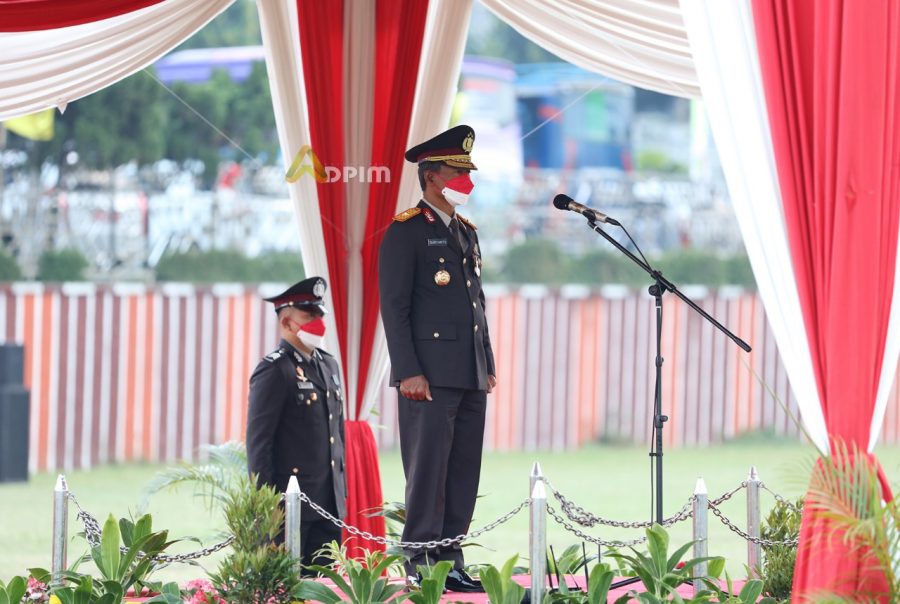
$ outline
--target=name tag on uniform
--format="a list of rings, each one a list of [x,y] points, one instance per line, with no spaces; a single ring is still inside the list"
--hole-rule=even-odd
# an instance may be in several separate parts
[[[428,247],[437,246],[444,246],[444,247],[448,246],[447,239],[443,238],[444,239],[427,239]]]
[[[297,385],[298,389],[303,390],[314,389],[314,384],[311,382],[308,381],[304,382],[297,382]]]

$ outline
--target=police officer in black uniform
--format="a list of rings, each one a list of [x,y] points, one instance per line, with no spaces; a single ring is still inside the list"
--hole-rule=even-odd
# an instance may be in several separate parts
[[[282,338],[279,347],[261,360],[250,378],[246,440],[249,471],[258,475],[259,484],[273,485],[279,492],[284,492],[292,475],[298,478],[300,488],[313,501],[335,516],[343,518],[346,510],[346,490],[344,464],[343,392],[338,364],[332,356],[320,348],[325,329],[322,318],[325,313],[323,298],[326,286],[324,279],[313,276],[294,285],[279,295],[265,299],[273,304],[277,314]],[[304,565],[328,563],[327,559],[315,559],[314,553],[333,540],[341,542],[341,530],[322,517],[304,502],[301,511],[301,540]]]
[[[391,382],[399,388],[399,420],[401,451],[406,479],[406,521],[402,540],[420,542],[454,537],[468,532],[474,509],[479,482],[485,415],[486,397],[496,383],[494,361],[485,314],[485,300],[481,284],[482,259],[475,225],[454,211],[465,203],[473,187],[468,172],[476,169],[470,157],[475,131],[465,125],[455,127],[407,151],[404,158],[418,165],[423,198],[417,205],[396,216],[387,230],[380,250],[379,279],[381,310],[391,361]],[[407,550],[407,582],[413,585],[419,578],[415,567],[449,559],[455,565],[445,584],[450,591],[483,591],[479,582],[465,573],[462,549],[456,547]]]

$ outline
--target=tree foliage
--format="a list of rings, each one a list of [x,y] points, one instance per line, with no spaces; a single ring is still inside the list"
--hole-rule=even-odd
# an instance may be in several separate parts
[[[21,278],[21,271],[15,259],[11,255],[4,251],[0,250],[0,281],[14,281]]]
[[[226,159],[243,160],[245,152],[252,157],[270,162],[276,155],[278,148],[277,135],[266,70],[263,63],[255,63],[247,80],[236,84],[224,70],[215,70],[209,81],[199,84],[173,83],[172,90],[183,102],[170,95],[168,103],[169,135],[165,153],[167,158],[179,161],[196,158],[205,164],[204,179],[208,186],[216,176],[216,167],[220,161]],[[190,108],[200,112],[206,120],[217,127],[218,131],[196,115]],[[231,141],[239,145],[240,149],[234,147]]]
[[[87,258],[79,250],[72,248],[66,248],[59,250],[48,250],[41,254],[38,261],[38,269],[37,280],[58,282],[67,281],[81,281],[85,279],[85,272],[89,265]]]
[[[139,72],[114,85],[71,103],[63,115],[56,114],[55,139],[41,144],[10,135],[9,148],[27,150],[31,165],[35,167],[46,162],[64,167],[66,155],[71,151],[78,153],[78,167],[104,170],[131,162],[143,165],[165,158],[181,161],[189,159],[201,160],[204,167],[203,178],[207,186],[213,184],[219,162],[225,159],[245,160],[245,153],[264,162],[273,160],[277,153],[277,135],[265,66],[258,62],[244,82],[235,82],[222,70],[215,71],[209,81],[201,84],[174,83],[169,93],[150,73]]]
[[[233,282],[251,283],[268,282],[294,282],[303,278],[304,273],[299,254],[286,252],[268,253],[250,259],[237,250],[215,250],[206,252],[195,251],[165,255],[156,266],[156,281],[174,281],[200,283]]]
[[[185,41],[178,49],[206,48],[256,45],[261,44],[261,35],[255,2],[251,0],[238,0],[227,9]]]
[[[526,38],[509,25],[498,18],[488,10],[477,3],[473,8],[473,13],[477,11],[477,19],[473,19],[470,29],[465,50],[466,54],[494,57],[517,63],[561,62],[562,59]]]
[[[619,253],[597,249],[576,257],[567,256],[557,242],[544,239],[530,239],[511,248],[501,262],[503,271],[486,273],[486,281],[498,283],[538,283],[552,285],[575,283],[590,285],[621,284],[633,287],[643,287],[650,284],[649,276]],[[696,284],[713,287],[735,285],[755,290],[755,281],[746,255],[721,257],[713,251],[692,249],[672,250],[650,259],[651,264],[676,285]]]

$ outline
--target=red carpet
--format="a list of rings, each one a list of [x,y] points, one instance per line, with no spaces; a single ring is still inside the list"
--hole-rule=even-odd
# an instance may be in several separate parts
[[[447,593],[441,600],[446,603],[485,604],[489,602],[486,594]],[[632,589],[639,591],[643,589],[640,583],[637,583],[610,591],[607,602],[613,602]],[[585,579],[582,575],[577,577],[569,576],[567,583],[570,587],[574,585],[584,588]],[[677,590],[682,597],[690,598],[693,594],[691,585],[683,585]],[[526,587],[530,586],[530,577],[526,575],[513,577],[517,582]],[[125,597],[125,603],[144,602],[150,598],[135,598]],[[733,586],[736,592],[743,588],[744,580],[735,580]],[[331,581],[322,581],[332,586]],[[556,583],[554,578],[554,587]]]
[[[442,602],[451,603],[459,602],[464,603],[484,604],[489,602],[486,594],[470,594],[448,593],[442,598]],[[613,602],[630,590],[643,591],[641,583],[637,583],[610,591],[607,602]],[[582,574],[581,576],[569,576],[567,583],[570,587],[574,585],[584,588],[585,582],[585,578]],[[682,597],[688,598],[693,596],[692,586],[688,585],[683,585],[677,590]],[[515,577],[516,581],[526,587],[530,586],[530,577],[525,575]],[[735,581],[733,586],[736,591],[743,587],[744,581]],[[556,586],[556,582],[554,577],[554,586]]]
[[[441,601],[446,603],[485,604],[489,602],[486,594],[446,593]],[[643,591],[640,582],[609,591],[608,602],[612,602],[624,595],[630,590]],[[567,582],[569,586],[577,585],[583,589],[585,585],[585,576],[569,576]],[[682,597],[689,598],[693,596],[693,588],[689,585],[683,585],[677,590]],[[520,584],[526,587],[530,587],[530,577],[526,575],[521,575],[513,578]],[[738,591],[744,586],[745,580],[734,580],[733,585],[734,591]],[[555,578],[552,584],[557,585]]]

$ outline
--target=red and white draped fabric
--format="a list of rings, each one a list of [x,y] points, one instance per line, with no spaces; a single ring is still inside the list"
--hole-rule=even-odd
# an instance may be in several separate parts
[[[699,95],[699,88],[686,32],[677,0],[559,0],[537,2],[533,0],[481,0],[484,5],[525,37],[569,62],[584,68],[633,85],[677,96],[688,97]]]
[[[748,253],[808,431],[818,449],[827,454],[835,438],[872,452],[878,439],[900,348],[897,295],[897,235],[900,200],[898,188],[898,81],[900,61],[900,6],[888,0],[866,2],[766,0],[715,3],[681,0],[702,91]],[[859,552],[841,543],[812,538],[824,530],[822,519],[807,513],[804,517],[792,596],[803,599],[823,589],[852,594],[878,588],[882,578],[863,567]]]
[[[62,109],[70,102],[117,82],[153,63],[192,35],[229,6],[232,0],[0,0],[0,121],[54,107]]]
[[[415,172],[403,163],[403,152],[410,144],[438,132],[447,125],[468,24],[471,1],[437,0],[337,0],[325,3],[302,0],[275,0],[258,4],[274,105],[285,165],[307,144],[332,177],[328,182],[318,182],[308,173],[289,186],[301,232],[301,249],[307,274],[324,276],[329,282],[329,346],[343,367],[347,397],[346,448],[348,487],[348,523],[377,535],[384,535],[384,519],[370,514],[382,504],[376,446],[367,420],[388,363],[378,304],[376,259],[382,235],[397,210],[417,203]],[[377,543],[359,540],[354,545],[374,549]]]

